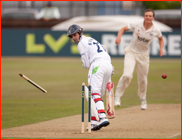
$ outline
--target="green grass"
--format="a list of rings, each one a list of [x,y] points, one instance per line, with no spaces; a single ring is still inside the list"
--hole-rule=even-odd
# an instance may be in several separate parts
[[[2,57],[1,60],[1,129],[30,124],[53,119],[77,114],[81,114],[81,86],[82,82],[87,83],[87,76],[88,70],[83,68],[81,64],[80,58],[59,58],[57,57],[53,58],[45,57],[47,58],[37,57],[33,58],[25,57],[17,57],[13,58],[9,57]],[[181,103],[181,63],[180,59],[151,59],[148,80],[147,100],[148,104],[166,104]],[[118,109],[141,104],[137,94],[137,80],[136,69],[133,74],[133,78],[122,99],[122,106],[115,109]],[[116,86],[123,71],[123,58],[113,58],[112,63],[115,68],[115,73],[112,77],[112,80]],[[36,88],[19,76],[20,72],[48,91],[46,94]],[[167,79],[162,79],[161,76],[164,72],[168,75]],[[105,95],[103,99],[105,102]],[[87,112],[87,107],[85,107],[85,108]]]

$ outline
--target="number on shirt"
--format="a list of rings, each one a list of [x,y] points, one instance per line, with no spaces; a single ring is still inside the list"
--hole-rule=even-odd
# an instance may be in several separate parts
[[[99,44],[99,42],[95,43],[97,42],[93,42],[94,45],[97,45],[98,48],[97,51],[99,53],[103,51],[100,47]],[[101,47],[105,50],[103,47],[103,46]]]

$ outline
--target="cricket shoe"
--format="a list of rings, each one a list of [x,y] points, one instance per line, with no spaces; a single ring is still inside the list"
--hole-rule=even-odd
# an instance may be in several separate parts
[[[120,107],[121,105],[120,101],[120,97],[115,97],[114,102],[114,106],[116,106]]]
[[[107,118],[101,118],[99,122],[96,124],[91,124],[91,131],[95,131],[99,130],[103,127],[105,127],[109,125],[110,124]],[[88,128],[87,126],[87,130],[88,132]]]
[[[146,110],[147,108],[147,104],[146,99],[141,99],[141,110]]]

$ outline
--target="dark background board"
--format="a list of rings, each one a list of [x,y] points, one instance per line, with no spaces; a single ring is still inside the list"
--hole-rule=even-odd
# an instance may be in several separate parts
[[[13,29],[2,29],[1,33],[2,37],[1,36],[2,41],[1,46],[1,56],[66,56],[75,57],[80,56],[77,49],[77,44],[72,43],[70,39],[66,36],[67,31],[55,31],[39,29],[35,30],[25,29],[27,30]],[[102,44],[106,45],[108,50],[108,52],[111,56],[112,57],[123,57],[124,55],[124,48],[128,45],[130,41],[132,36],[132,32],[126,32],[121,38],[121,42],[119,46],[115,44],[115,40],[117,35],[117,32],[97,32],[91,31],[89,32],[84,32],[85,36],[90,36],[94,38]],[[164,56],[162,57],[180,58],[181,56],[181,32],[179,31],[174,31],[172,32],[163,32],[164,44]],[[159,48],[158,39],[156,38],[155,37],[149,49],[150,53],[150,57],[159,57]]]

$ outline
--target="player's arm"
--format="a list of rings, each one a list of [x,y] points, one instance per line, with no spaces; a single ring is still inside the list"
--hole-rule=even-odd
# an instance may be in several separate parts
[[[117,36],[116,40],[115,41],[116,44],[119,45],[121,41],[121,37],[124,32],[129,30],[128,26],[124,26],[126,27],[121,28],[118,33]]]
[[[78,50],[81,56],[81,60],[82,64],[83,67],[89,69],[90,67],[90,63],[87,55],[86,52],[85,48],[83,44],[79,44],[78,46]]]
[[[81,56],[81,60],[83,67],[89,69],[90,68],[90,64],[87,56],[85,53],[82,53]]]
[[[163,51],[164,41],[162,35],[160,35],[162,36],[158,38],[159,40],[160,51],[159,49],[160,54],[158,55],[163,56]]]

